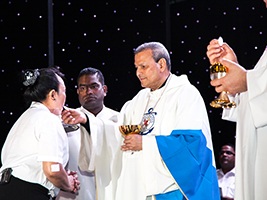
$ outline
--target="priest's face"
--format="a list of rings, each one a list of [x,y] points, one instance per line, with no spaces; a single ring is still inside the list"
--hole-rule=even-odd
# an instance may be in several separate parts
[[[135,55],[135,60],[136,74],[140,81],[142,87],[149,88],[153,90],[156,90],[161,84],[161,68],[159,64],[153,59],[152,54],[152,50],[150,49],[146,49],[140,52]]]
[[[86,109],[94,114],[96,114],[100,111],[102,110],[104,98],[106,95],[107,91],[107,87],[106,85],[102,85],[98,78],[97,73],[93,75],[84,75],[79,78],[78,83],[78,87],[77,92],[79,99],[80,104]]]
[[[223,145],[225,146],[222,146],[219,159],[220,164],[222,169],[228,171],[232,170],[235,166],[235,152],[233,148],[234,147],[232,147],[228,145]]]

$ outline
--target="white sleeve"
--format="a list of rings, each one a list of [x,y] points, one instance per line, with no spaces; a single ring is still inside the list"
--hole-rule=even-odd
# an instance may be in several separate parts
[[[248,70],[247,73],[247,89],[246,94],[247,96],[245,100],[248,102],[249,109],[251,110],[253,121],[256,128],[260,127],[265,126],[267,125],[267,119],[266,115],[267,111],[267,107],[266,103],[267,97],[267,49],[266,49],[258,62],[253,70]],[[236,95],[236,98],[230,100],[234,100],[237,104],[237,107],[235,108],[228,109],[224,109],[222,118],[231,121],[236,121],[237,117],[238,106],[240,97],[240,95]],[[244,99],[241,100],[244,101]]]
[[[42,161],[57,162],[63,164],[63,159],[66,146],[67,142],[67,137],[62,125],[59,119],[58,118],[51,115],[47,117],[39,122],[38,133],[39,137],[38,154],[38,161]]]
[[[252,116],[254,123],[255,127],[258,128],[267,125],[267,103],[266,105],[267,99],[267,57],[266,59],[265,66],[260,67],[253,70],[249,70],[247,73],[247,77],[248,97],[249,105],[251,109]]]
[[[235,122],[237,121],[237,117],[238,109],[240,98],[240,94],[235,94],[237,95],[233,96],[228,95],[229,98],[231,102],[235,102],[237,107],[233,108],[224,108],[223,111],[222,115],[222,119],[230,121]]]
[[[103,145],[103,125],[102,121],[95,117],[90,116],[88,115],[90,127],[90,135],[85,128],[81,126],[80,130],[81,132],[81,145],[79,155],[79,159],[78,164],[82,171],[90,171],[88,172],[94,171],[95,167],[95,157],[97,153],[98,155]]]

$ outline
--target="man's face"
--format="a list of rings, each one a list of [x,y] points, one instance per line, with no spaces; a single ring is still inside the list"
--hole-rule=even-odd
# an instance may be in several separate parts
[[[135,60],[136,74],[139,79],[141,83],[141,86],[147,88],[151,88],[152,90],[156,90],[160,85],[161,72],[161,68],[159,64],[152,58],[152,51],[151,49],[147,49],[143,51],[136,54],[135,56]]]
[[[225,145],[223,146],[222,146],[219,159],[220,164],[222,168],[222,169],[226,169],[230,170],[235,167],[235,153],[234,149],[231,146]]]
[[[94,113],[95,110],[99,111],[102,110],[103,102],[103,100],[106,95],[107,90],[107,86],[105,84],[104,86],[100,83],[96,74],[92,75],[84,75],[79,78],[78,83],[78,87],[77,92],[79,99],[80,104],[86,109],[91,112]]]
[[[262,0],[265,2],[266,6],[267,9],[267,0]]]

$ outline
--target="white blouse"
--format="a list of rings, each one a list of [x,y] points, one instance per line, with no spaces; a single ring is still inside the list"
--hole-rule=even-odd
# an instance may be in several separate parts
[[[31,106],[23,113],[13,126],[10,131],[4,144],[1,157],[3,165],[0,170],[11,167],[13,170],[12,175],[27,182],[38,183],[47,188],[48,189],[53,189],[56,187],[50,182],[48,180],[43,172],[42,163],[44,161],[61,163],[64,167],[67,163],[68,159],[68,140],[60,119],[59,117],[51,113],[48,108],[41,103],[37,102],[32,102]]]

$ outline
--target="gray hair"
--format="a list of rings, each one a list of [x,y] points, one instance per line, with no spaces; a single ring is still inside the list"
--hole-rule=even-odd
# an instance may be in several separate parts
[[[171,63],[170,56],[167,50],[164,45],[158,42],[147,42],[149,43],[144,43],[137,47],[135,51],[134,50],[134,55],[143,51],[147,49],[151,49],[152,51],[152,56],[155,61],[156,62],[157,62],[162,58],[164,58],[166,61],[167,66],[169,71],[171,71]]]

